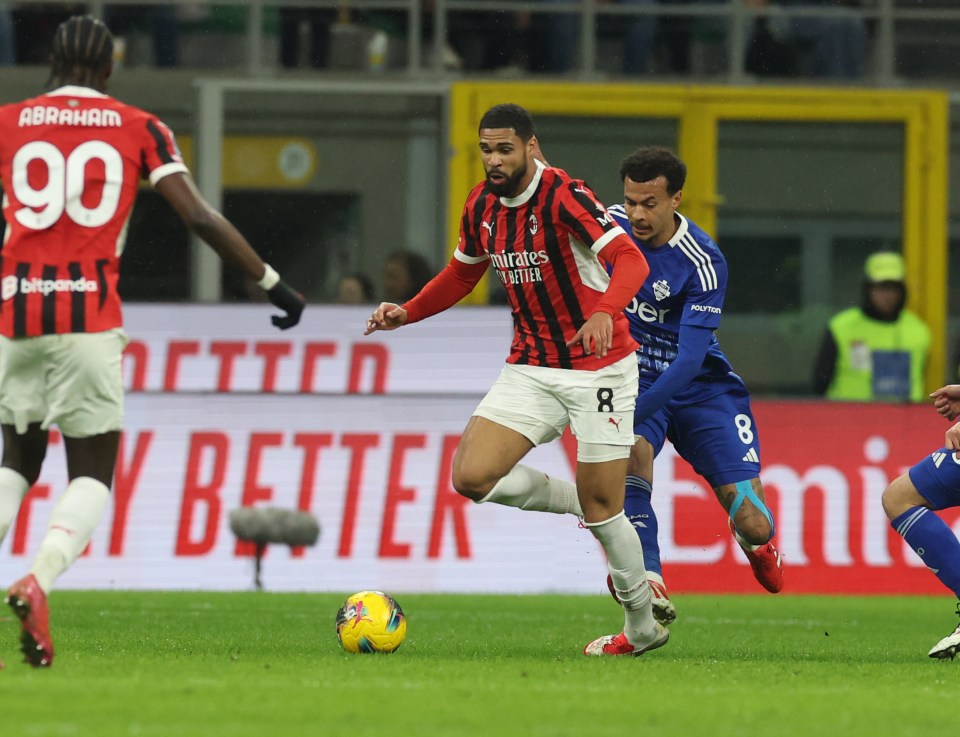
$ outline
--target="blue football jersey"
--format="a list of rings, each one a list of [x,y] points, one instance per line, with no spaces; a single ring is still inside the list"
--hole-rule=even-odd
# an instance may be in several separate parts
[[[667,369],[677,356],[680,325],[692,325],[714,330],[719,326],[728,278],[726,262],[721,252],[710,236],[678,212],[680,227],[667,245],[652,248],[633,237],[650,266],[650,275],[625,312],[629,321],[631,334],[640,345],[638,363],[642,379],[652,381]],[[695,383],[731,377],[732,367],[713,336]],[[629,221],[622,205],[613,205],[607,210],[632,238]]]

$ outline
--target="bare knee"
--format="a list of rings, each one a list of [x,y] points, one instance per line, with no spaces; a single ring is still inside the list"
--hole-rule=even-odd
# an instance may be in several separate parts
[[[64,436],[68,476],[71,480],[81,477],[89,477],[101,482],[109,488],[112,484],[119,444],[120,431],[110,431],[105,433],[82,438]]]
[[[653,478],[653,470],[654,454],[652,445],[644,438],[639,438],[631,449],[630,455],[628,461],[627,474],[640,477],[649,480]]]
[[[769,541],[773,535],[773,529],[771,523],[759,510],[753,509],[744,514],[738,514],[736,520],[736,528],[741,538],[752,545],[762,545]]]
[[[457,493],[476,502],[484,499],[501,479],[506,476],[534,445],[528,438],[516,431],[482,417],[474,415],[468,423],[458,445],[452,464],[452,484]]]
[[[3,444],[2,465],[18,473],[25,478],[29,485],[33,486],[38,480],[45,457],[48,441],[48,432],[40,429],[39,423],[30,426],[25,434],[17,434],[14,428],[8,425],[3,425]]]
[[[929,506],[928,502],[918,492],[907,474],[903,474],[892,482],[884,491],[881,497],[881,502],[885,513],[891,521],[913,507],[920,506]]]
[[[744,542],[754,545],[764,545],[774,536],[774,526],[771,511],[767,508],[763,489],[758,477],[747,481],[722,485],[714,489],[718,499],[730,515],[731,510],[735,510],[732,516],[736,531]],[[748,484],[750,488],[743,488]]]
[[[491,475],[490,471],[474,461],[470,454],[462,454],[458,451],[454,458],[452,466],[452,485],[457,493],[477,503],[488,495],[499,479],[499,475]]]
[[[453,487],[457,493],[475,502],[478,502],[488,495],[495,485],[496,481],[491,482],[478,475],[469,473],[462,470],[459,471],[455,468],[452,475],[452,483]]]

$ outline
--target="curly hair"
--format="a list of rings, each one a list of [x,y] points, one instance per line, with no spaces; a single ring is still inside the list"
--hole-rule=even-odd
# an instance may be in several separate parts
[[[620,168],[620,176],[622,181],[628,178],[637,183],[648,182],[662,176],[666,179],[666,191],[671,195],[682,189],[685,183],[687,169],[683,161],[667,148],[655,146],[639,148],[622,161]]]

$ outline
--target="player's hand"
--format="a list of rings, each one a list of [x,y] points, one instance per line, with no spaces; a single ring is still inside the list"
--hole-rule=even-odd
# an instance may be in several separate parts
[[[931,393],[930,396],[934,401],[934,407],[938,413],[946,419],[952,421],[960,417],[960,385],[956,384],[947,385]]]
[[[605,312],[596,312],[584,323],[571,340],[566,343],[567,347],[572,347],[579,342],[583,344],[583,349],[586,354],[595,353],[596,357],[601,358],[605,357],[612,343],[613,333],[613,317]]]
[[[960,423],[957,423],[950,428],[945,434],[944,448],[945,447],[950,450],[955,451],[960,450]]]
[[[272,304],[284,311],[286,315],[271,315],[272,324],[282,330],[295,326],[299,321],[305,306],[304,297],[298,292],[281,280],[273,287],[266,292],[268,298]]]
[[[367,321],[364,335],[368,335],[379,330],[393,330],[405,324],[407,320],[407,311],[395,303],[386,302],[382,302],[374,311],[371,316]]]

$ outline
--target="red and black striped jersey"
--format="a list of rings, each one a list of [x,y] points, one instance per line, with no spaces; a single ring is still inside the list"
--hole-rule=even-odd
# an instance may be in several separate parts
[[[485,181],[477,185],[468,197],[461,218],[459,243],[454,257],[469,264],[488,259],[505,289],[512,309],[514,336],[508,363],[571,369],[593,370],[615,362],[637,349],[623,312],[615,313],[613,342],[606,356],[599,360],[595,354],[585,354],[582,345],[566,346],[600,302],[611,279],[597,254],[603,247],[619,238],[632,242],[583,181],[574,179],[561,169],[546,167],[537,160],[537,170],[528,188],[515,198],[502,198],[490,192]]]
[[[187,171],[170,130],[155,116],[86,87],[64,86],[50,93],[0,108],[0,179],[4,192],[3,211],[6,226],[0,262],[0,333],[11,338],[74,332],[99,332],[123,325],[117,282],[127,226],[141,178],[148,178],[152,184],[171,173]]]

